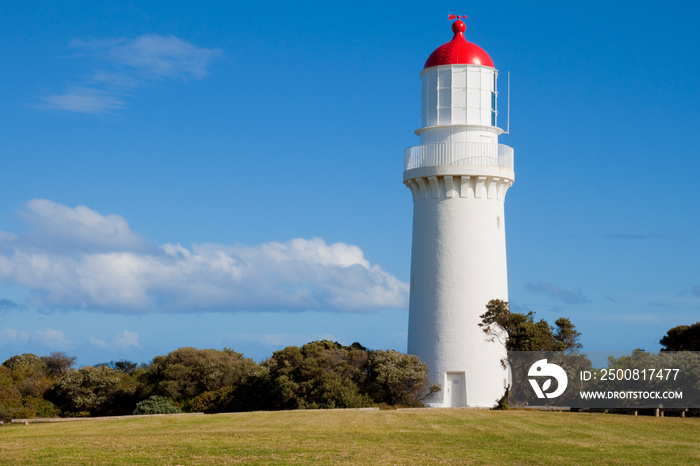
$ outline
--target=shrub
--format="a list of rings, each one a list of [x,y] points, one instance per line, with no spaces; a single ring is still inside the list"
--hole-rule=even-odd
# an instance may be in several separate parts
[[[227,407],[231,400],[232,393],[235,388],[227,386],[215,391],[207,391],[188,401],[184,407],[185,410],[189,412],[196,412],[211,413],[224,412],[228,410]]]
[[[260,364],[269,371],[268,377],[270,381],[268,396],[272,409],[351,408],[370,406],[373,401],[371,397],[361,392],[360,388],[366,376],[364,369],[367,361],[367,352],[363,349],[353,346],[347,347],[335,342],[325,340],[308,343],[300,348],[291,346],[274,353],[272,357]]]
[[[393,350],[376,350],[369,352],[367,390],[377,403],[382,403],[392,406],[422,406],[421,402],[427,395],[440,390],[437,386],[428,386],[428,368],[417,356],[404,354]]]
[[[136,408],[133,413],[134,415],[151,414],[175,414],[181,412],[180,408],[174,405],[168,397],[157,395],[153,395],[146,399],[136,404]]]
[[[86,412],[92,416],[118,415],[130,413],[134,406],[136,387],[136,382],[123,372],[104,366],[85,366],[77,370],[71,369],[61,377],[47,394],[46,398],[60,408],[63,414],[69,416],[82,416]]]
[[[253,360],[246,358],[241,354],[226,348],[222,351],[210,349],[200,350],[188,347],[183,347],[164,356],[155,357],[152,364],[147,368],[140,378],[150,389],[151,393],[167,396],[187,409],[188,403],[193,399],[206,392],[215,392],[225,387],[231,387],[236,385],[245,377],[254,372],[257,366]]]

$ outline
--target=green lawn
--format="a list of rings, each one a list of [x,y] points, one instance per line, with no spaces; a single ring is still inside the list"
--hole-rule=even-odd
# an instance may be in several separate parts
[[[655,464],[700,464],[700,418],[656,418],[606,414],[452,409],[414,409],[391,411],[321,410],[242,413],[196,416],[163,416],[117,420],[103,420],[80,422],[0,426],[0,464],[50,463],[71,464],[218,464],[222,463],[293,464],[319,463],[324,464],[532,464],[572,463]]]

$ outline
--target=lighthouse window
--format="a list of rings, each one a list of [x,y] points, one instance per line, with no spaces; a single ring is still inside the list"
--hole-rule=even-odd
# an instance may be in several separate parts
[[[496,93],[492,91],[491,96],[491,124],[492,126],[496,126],[496,113],[497,115],[496,108]]]
[[[491,96],[491,126],[496,126],[497,122],[497,110],[496,103],[497,95],[496,97],[497,91],[497,77],[495,73],[493,75],[493,84]]]

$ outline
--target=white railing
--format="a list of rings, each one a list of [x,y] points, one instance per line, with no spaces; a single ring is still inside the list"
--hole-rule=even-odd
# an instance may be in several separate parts
[[[404,152],[404,166],[406,170],[429,166],[450,165],[458,165],[481,166],[514,169],[514,149],[503,144],[472,142],[444,142],[407,147]]]

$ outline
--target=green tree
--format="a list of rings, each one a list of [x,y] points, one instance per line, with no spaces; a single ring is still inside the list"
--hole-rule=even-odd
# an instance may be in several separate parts
[[[486,306],[487,311],[480,316],[481,320],[479,324],[483,331],[493,339],[497,339],[503,343],[508,351],[562,351],[575,352],[583,346],[578,342],[580,335],[568,318],[558,318],[555,323],[556,328],[551,326],[543,319],[535,322],[532,310],[526,314],[514,313],[510,311],[508,302],[500,300],[491,300]]]
[[[666,335],[660,340],[660,344],[663,345],[662,351],[700,351],[700,322],[696,322],[695,324],[689,325],[682,325],[669,329]]]
[[[0,365],[0,420],[7,421],[16,417],[21,417],[16,415],[22,408],[22,396],[19,389],[15,385],[12,375],[11,369],[4,365]]]
[[[218,350],[211,349],[201,350],[189,347],[183,347],[164,356],[157,356],[140,376],[150,392],[167,396],[177,403],[184,405],[189,401],[206,392],[217,391],[224,387],[231,387],[236,385],[245,377],[255,372],[256,366],[255,362],[230,349]]]
[[[664,392],[670,389],[683,391],[683,402],[686,402],[688,407],[698,406],[700,402],[700,353],[685,351],[674,352],[668,351],[662,351],[658,353],[652,353],[637,349],[630,354],[616,358],[611,355],[608,359],[608,369],[628,369],[640,371],[652,371],[658,375],[649,377],[643,376],[636,380],[626,381],[626,388],[633,390],[656,391]],[[629,402],[631,406],[654,407],[659,405],[659,400],[649,400],[640,399]],[[663,369],[670,369],[672,375],[663,375]],[[606,385],[602,382],[598,382],[600,390],[604,390]],[[693,414],[697,416],[699,409],[690,409]],[[658,376],[660,368],[662,372],[661,377]]]
[[[526,314],[510,312],[508,302],[500,300],[491,300],[486,306],[486,312],[480,316],[481,320],[479,324],[483,331],[493,339],[503,343],[507,351],[528,352],[564,352],[570,355],[577,354],[576,364],[567,366],[569,371],[581,370],[590,367],[590,361],[584,356],[577,353],[582,346],[578,341],[580,334],[570,320],[562,317],[555,321],[555,326],[550,326],[543,318],[535,322],[535,314],[531,311]],[[504,367],[509,366],[513,380],[526,380],[525,368],[530,366],[523,364],[522,357],[533,362],[541,356],[534,354],[520,353],[516,362],[510,354],[501,362]],[[515,394],[510,391],[510,387],[506,388],[504,395],[499,400],[494,400],[499,408],[507,408],[509,403],[508,397],[515,395],[515,399],[523,399],[523,386],[511,387],[517,390]]]
[[[236,387],[232,386],[226,386],[216,390],[203,392],[187,402],[186,407],[186,411],[191,412],[196,412],[213,413],[231,411],[230,405],[232,404],[234,393],[234,389],[241,385],[237,383]]]
[[[368,394],[378,403],[382,403],[393,406],[420,406],[422,400],[432,393],[440,391],[440,384],[434,384],[429,387],[428,370],[427,365],[421,361],[417,356],[404,354],[391,350],[376,350],[369,352],[366,389]]]
[[[13,356],[4,362],[3,365],[10,369],[14,385],[18,388],[22,396],[36,396],[41,397],[53,383],[53,380],[48,376],[48,372],[45,364],[40,357],[30,353]]]
[[[118,361],[112,361],[105,363],[98,364],[98,366],[105,366],[126,373],[132,376],[139,367],[137,363],[131,361],[125,360],[120,360]]]
[[[180,413],[181,409],[173,404],[171,400],[167,397],[157,395],[153,395],[148,398],[136,404],[135,410],[133,412],[134,415],[152,414],[173,414]]]
[[[73,369],[62,376],[47,394],[47,398],[60,408],[64,415],[73,416],[96,416],[128,414],[132,412],[136,403],[137,393],[137,382],[128,375],[120,371],[104,366],[85,366],[77,370]]]
[[[54,405],[43,398],[45,394],[53,384],[55,379],[43,359],[29,352],[24,354],[13,356],[0,365],[0,419],[46,417],[53,417],[59,412]]]
[[[274,409],[315,408],[345,408],[370,406],[373,401],[370,396],[361,392],[360,387],[364,385],[366,374],[367,352],[359,345],[346,347],[336,342],[325,340],[308,343],[300,348],[292,346],[276,352],[267,360],[260,364],[268,371],[266,375],[267,380],[259,385],[268,389],[269,408]]]

